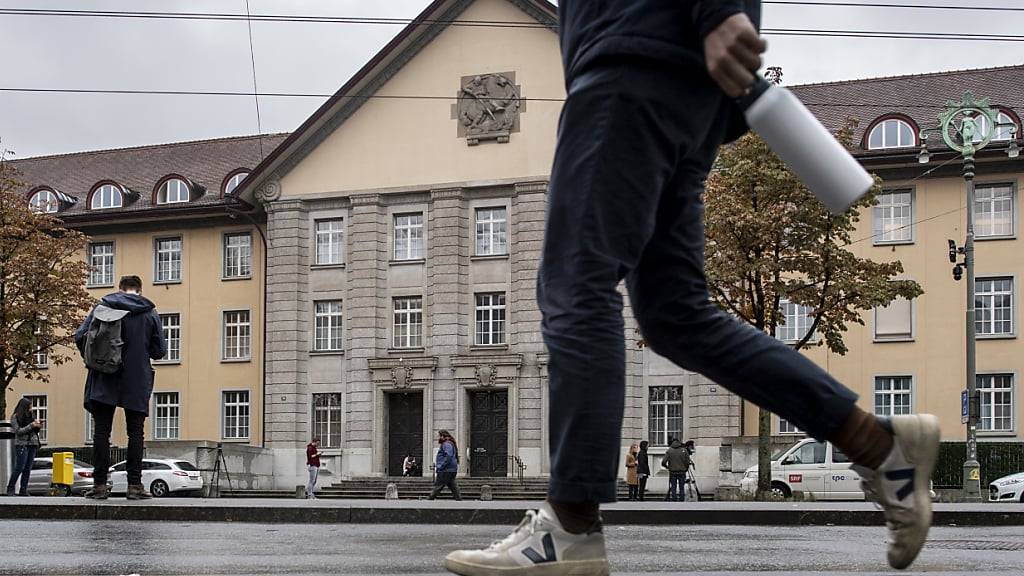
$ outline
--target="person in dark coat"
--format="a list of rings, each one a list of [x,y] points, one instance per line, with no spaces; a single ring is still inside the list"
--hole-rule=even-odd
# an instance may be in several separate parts
[[[115,373],[109,374],[90,369],[86,380],[84,405],[95,419],[93,446],[95,456],[94,469],[94,487],[85,494],[87,498],[104,499],[108,496],[107,480],[109,465],[110,435],[116,406],[124,409],[128,435],[127,475],[128,485],[127,498],[132,500],[152,498],[142,484],[142,460],[144,444],[144,422],[148,415],[155,374],[150,361],[163,358],[167,351],[161,321],[153,303],[141,295],[142,283],[138,276],[124,276],[119,282],[119,292],[102,297],[100,305],[129,313],[121,319],[122,339],[124,343],[121,368]],[[76,344],[84,356],[87,336],[96,311],[95,307],[74,335]]]
[[[439,447],[435,463],[435,484],[429,497],[430,500],[434,500],[444,487],[448,487],[451,491],[455,500],[461,500],[461,494],[456,479],[458,471],[458,463],[459,459],[457,445],[453,436],[446,430],[440,430],[438,439]]]
[[[685,476],[689,468],[691,461],[689,452],[678,439],[672,439],[670,446],[667,450],[662,461],[662,466],[668,470],[670,475],[669,482],[669,490],[665,498],[666,501],[685,501]]]
[[[39,436],[39,431],[42,426],[41,422],[32,415],[30,399],[22,397],[18,402],[12,415],[12,421],[15,431],[15,462],[6,489],[6,496],[13,496],[20,476],[20,485],[19,496],[29,496],[28,488],[32,467],[37,451],[41,444]]]
[[[638,487],[638,497],[640,501],[644,501],[645,497],[646,483],[651,473],[650,469],[648,451],[648,441],[641,441],[639,445],[639,450],[637,456],[637,473],[639,482]]]

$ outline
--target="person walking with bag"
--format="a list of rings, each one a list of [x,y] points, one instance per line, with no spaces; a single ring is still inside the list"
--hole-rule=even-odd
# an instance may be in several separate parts
[[[127,472],[127,500],[139,500],[153,498],[142,483],[142,461],[144,450],[144,426],[149,410],[155,374],[150,361],[163,358],[167,351],[161,321],[153,303],[141,295],[143,281],[137,276],[123,276],[119,283],[119,291],[103,297],[76,332],[75,341],[88,369],[83,405],[95,418],[93,442],[94,458],[93,488],[86,492],[86,498],[103,500],[110,496],[107,482],[110,463],[110,436],[116,407],[124,409],[128,437]]]
[[[639,501],[644,501],[647,481],[651,473],[649,460],[648,449],[649,444],[648,441],[641,441],[639,444],[639,450],[637,454],[637,472],[639,481],[638,486],[638,497]]]
[[[625,461],[625,466],[627,470],[626,479],[628,487],[628,501],[634,501],[638,500],[638,495],[639,481],[637,469],[638,464],[637,455],[639,448],[638,443],[633,443],[627,453]]]
[[[428,499],[434,501],[444,487],[448,487],[456,501],[461,500],[461,494],[457,483],[457,479],[459,458],[457,445],[453,436],[447,430],[441,429],[439,433],[438,443],[439,447],[435,462],[435,484]]]
[[[616,501],[626,391],[624,306],[619,284],[625,279],[633,316],[651,349],[684,369],[693,371],[791,422],[815,438],[832,442],[851,458],[867,492],[877,495],[889,528],[888,562],[897,569],[909,566],[923,547],[932,518],[928,484],[938,456],[939,421],[932,415],[902,415],[883,420],[857,406],[857,395],[804,355],[720,309],[712,301],[704,271],[704,183],[722,144],[735,140],[747,130],[737,99],[750,92],[767,46],[759,33],[760,0],[559,0],[558,25],[566,91],[547,195],[545,234],[537,280],[537,301],[542,314],[541,328],[548,355],[550,478],[547,501],[506,538],[487,548],[455,550],[444,559],[447,569],[466,576],[506,573],[527,576],[557,574],[608,575],[609,567],[599,505]]]
[[[33,463],[38,449],[42,445],[38,434],[41,427],[41,422],[33,417],[31,411],[31,401],[24,397],[19,400],[12,414],[12,420],[15,430],[15,457],[14,466],[6,490],[6,496],[13,496],[20,476],[20,489],[16,495],[20,496],[29,496],[28,487]]]

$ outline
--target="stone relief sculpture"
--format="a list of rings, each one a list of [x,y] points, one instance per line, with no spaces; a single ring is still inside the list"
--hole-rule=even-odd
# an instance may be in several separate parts
[[[510,74],[492,73],[463,78],[457,104],[457,118],[459,122],[459,136],[467,138],[468,146],[478,145],[481,140],[495,140],[500,143],[508,142],[510,133],[518,130],[518,116],[521,109],[521,102],[519,90]]]

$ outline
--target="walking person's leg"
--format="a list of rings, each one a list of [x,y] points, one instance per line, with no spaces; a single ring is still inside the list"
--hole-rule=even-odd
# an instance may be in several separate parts
[[[91,412],[94,419],[93,448],[94,459],[93,488],[85,493],[86,498],[95,499],[105,499],[109,494],[107,484],[110,465],[110,438],[115,408],[111,405],[95,402],[90,402]]]
[[[460,489],[457,482],[457,472],[451,472],[447,485],[449,489],[452,493],[454,500],[459,501],[461,500],[461,494]]]
[[[435,476],[434,485],[430,494],[428,497],[429,500],[434,500],[440,493],[442,489],[446,484],[445,475],[447,473],[441,472],[435,472]]]
[[[639,479],[638,492],[638,499],[643,502],[645,499],[646,486],[647,482],[647,478],[648,477],[644,476]]]
[[[146,417],[145,413],[124,409],[128,438],[128,449],[126,466],[128,487],[127,498],[132,499],[148,499],[153,497],[143,485],[142,472],[142,463],[144,451],[144,425]]]

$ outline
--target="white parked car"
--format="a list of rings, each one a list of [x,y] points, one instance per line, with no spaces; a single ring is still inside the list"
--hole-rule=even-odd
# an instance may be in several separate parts
[[[1024,504],[1024,472],[1020,472],[996,480],[990,483],[989,487],[990,501],[1000,501],[1009,502],[1018,501]]]
[[[203,487],[203,481],[199,470],[191,463],[183,460],[167,459],[153,459],[145,458],[142,463],[142,482],[144,487],[152,493],[154,497],[164,497],[176,493],[181,494],[188,493],[194,495],[199,493]],[[111,492],[119,494],[127,492],[127,483],[126,460],[116,464],[111,468],[110,481],[112,485]]]
[[[846,455],[829,443],[823,443],[809,437],[776,454],[772,460],[772,492],[780,497],[789,497],[797,491],[812,495],[815,500],[864,500],[864,494],[860,486],[860,476],[850,468],[852,464]],[[756,493],[758,470],[756,465],[747,469],[740,485],[740,492],[752,495]]]

